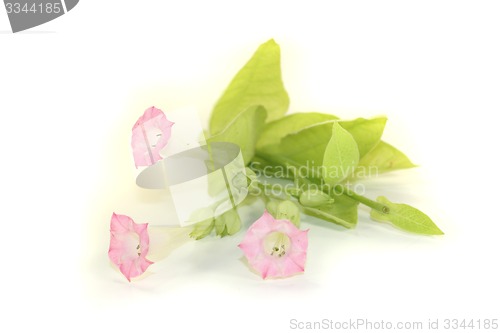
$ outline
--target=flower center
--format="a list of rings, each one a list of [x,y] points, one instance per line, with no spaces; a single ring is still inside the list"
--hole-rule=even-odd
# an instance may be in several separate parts
[[[264,238],[264,251],[272,256],[281,257],[286,254],[290,247],[290,238],[285,234],[281,232],[272,232]]]
[[[140,256],[141,254],[140,238],[138,234],[134,232],[128,232],[122,239],[123,243],[126,244],[127,251],[126,252],[128,257]]]

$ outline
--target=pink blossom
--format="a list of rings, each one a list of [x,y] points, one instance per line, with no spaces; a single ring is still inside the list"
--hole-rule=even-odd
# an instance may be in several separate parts
[[[251,267],[258,271],[264,279],[268,277],[286,277],[304,271],[306,259],[308,242],[307,234],[309,230],[300,230],[294,224],[287,220],[276,220],[266,210],[262,216],[251,225],[239,246],[243,251]]]
[[[162,159],[160,152],[167,144],[171,136],[171,128],[174,123],[168,120],[164,113],[153,106],[145,110],[144,114],[138,119],[132,129],[132,134],[131,145],[133,150],[133,154],[136,167],[141,166],[149,166],[157,162]]]
[[[149,248],[149,237],[147,229],[148,224],[137,224],[129,217],[125,215],[120,215],[113,213],[111,220],[110,232],[111,234],[110,245],[108,253],[109,258],[120,270],[125,277],[129,280],[140,275],[153,263],[146,258]]]

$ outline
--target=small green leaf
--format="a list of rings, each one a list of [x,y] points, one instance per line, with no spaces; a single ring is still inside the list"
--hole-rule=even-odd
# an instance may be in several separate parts
[[[201,239],[209,235],[214,227],[214,221],[213,217],[214,211],[212,207],[203,207],[193,211],[188,222],[192,223],[196,221],[202,221],[195,224],[191,233],[190,232],[190,237],[191,237],[197,240]]]
[[[332,222],[347,228],[356,228],[358,217],[358,202],[344,195],[333,195],[332,198],[336,201],[332,204],[327,204],[317,207],[303,207],[304,213],[327,221]]]
[[[265,122],[267,112],[262,106],[254,106],[241,113],[231,122],[227,126],[221,133],[212,137],[207,140],[208,143],[217,142],[230,142],[236,144],[240,147],[245,164],[248,164],[255,154],[255,145]]]
[[[290,134],[296,133],[308,127],[329,121],[337,120],[338,118],[333,115],[315,112],[308,113],[296,113],[284,116],[284,117],[266,124],[257,143],[257,149],[262,148],[266,146],[278,144],[280,143],[281,139]]]
[[[359,153],[357,144],[352,135],[346,130],[341,127],[338,123],[334,123],[332,130],[331,138],[324,152],[322,174],[324,181],[329,185],[334,186],[353,173],[359,161]]]
[[[236,210],[234,209],[230,209],[221,215],[215,218],[215,227],[217,235],[223,237],[229,235],[233,235],[238,232],[241,228],[241,220]]]
[[[222,215],[216,218],[215,219],[215,227],[216,235],[223,237],[224,235],[223,236],[225,229],[225,222],[222,217]]]
[[[240,71],[234,77],[225,91],[216,104],[212,112],[210,122],[210,131],[211,135],[216,135],[224,131],[228,124],[232,121],[240,114],[252,106],[261,105],[267,110],[268,114],[267,122],[280,118],[287,111],[289,104],[289,97],[283,85],[281,72],[280,57],[280,46],[272,39],[259,47],[252,57]]]
[[[403,230],[418,234],[429,235],[440,235],[444,234],[428,216],[419,210],[406,204],[393,203],[383,196],[377,197],[377,201],[388,207],[388,213],[383,213],[376,210],[372,209],[370,215],[372,219],[380,221],[386,221]]]
[[[193,229],[189,236],[197,240],[201,239],[209,235],[213,229],[214,227],[214,219],[212,218],[213,219],[208,219],[204,221],[195,224]]]
[[[241,228],[241,220],[236,210],[234,209],[225,213],[223,218],[224,218],[228,235],[233,235],[237,233]]]
[[[380,141],[377,145],[360,160],[358,167],[360,170],[355,173],[362,173],[366,175],[374,175],[395,170],[415,167],[415,166],[406,155],[394,147],[384,141]]]

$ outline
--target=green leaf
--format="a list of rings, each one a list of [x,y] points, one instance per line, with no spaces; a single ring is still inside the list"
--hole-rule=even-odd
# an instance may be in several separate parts
[[[254,106],[241,113],[231,122],[227,126],[221,133],[212,137],[207,140],[208,143],[217,142],[230,142],[236,144],[240,147],[245,164],[248,164],[255,154],[255,145],[262,128],[263,128],[267,114],[265,109],[260,106]]]
[[[229,235],[233,235],[238,232],[241,228],[241,220],[236,210],[234,209],[230,209],[221,215],[215,218],[215,227],[217,235],[223,237]]]
[[[406,204],[391,203],[384,195],[377,198],[377,202],[384,204],[388,209],[388,213],[383,213],[376,210],[372,209],[370,215],[372,219],[379,221],[386,221],[403,230],[418,234],[427,235],[440,235],[444,234],[428,216],[419,210]]]
[[[332,204],[328,204],[317,207],[303,207],[304,213],[348,228],[355,228],[358,218],[358,202],[344,195],[333,195],[334,203]]]
[[[387,119],[386,117],[377,117],[370,119],[360,118],[350,121],[339,121],[340,125],[352,135],[358,146],[360,159],[364,156],[374,148],[379,143],[383,133]]]
[[[204,238],[210,234],[214,227],[214,221],[213,216],[214,212],[213,208],[209,207],[205,207],[194,210],[192,213],[189,220],[192,222],[195,221],[202,221],[195,224],[192,231],[189,236],[197,240]]]
[[[225,227],[225,222],[222,217],[222,215],[216,218],[215,219],[215,229],[216,235],[223,237],[225,236],[225,231],[226,225]]]
[[[288,115],[267,124],[265,126],[257,143],[257,149],[262,148],[266,146],[278,144],[280,143],[281,139],[290,134],[296,133],[310,126],[317,125],[321,123],[339,119],[333,115],[315,112],[311,112],[309,113],[297,113]]]
[[[281,163],[276,164],[290,163],[292,165],[306,166],[310,169],[316,169],[321,167],[324,153],[329,140],[332,134],[332,126],[333,122],[318,124],[288,135],[283,138],[279,144],[266,146],[261,149],[257,150],[257,155],[270,162],[275,162],[278,157]],[[314,175],[305,175],[309,178]]]
[[[363,173],[366,175],[374,175],[395,170],[415,167],[415,166],[406,155],[394,147],[384,141],[380,141],[375,147],[360,160],[358,167],[360,170],[356,172],[358,174]]]
[[[241,220],[236,210],[234,209],[225,213],[223,217],[225,222],[226,228],[228,235],[233,235],[237,233],[241,228]]]
[[[312,169],[318,169],[322,165],[324,155],[326,148],[332,137],[332,126],[336,121],[334,116],[318,113],[313,113],[312,119],[320,123],[310,122],[314,123],[308,127],[300,128],[300,126],[309,124],[307,117],[308,113],[290,115],[266,125],[258,142],[256,154],[269,162],[273,162],[278,155],[280,159],[293,165],[302,165]],[[349,121],[338,121],[339,124],[348,131],[365,154],[380,142],[380,137],[384,129],[386,118],[382,117],[370,119],[360,118]],[[276,137],[281,137],[279,143],[272,143],[277,141],[272,138],[272,133],[276,133]],[[316,172],[312,175],[308,175],[308,177],[320,178],[320,175]],[[265,146],[264,143],[270,143]]]
[[[331,138],[324,152],[322,174],[324,181],[329,185],[334,186],[353,173],[359,161],[359,153],[357,144],[352,135],[346,130],[341,127],[337,122],[333,124]]]
[[[195,224],[193,229],[189,236],[197,240],[201,239],[209,235],[213,229],[215,224],[214,223],[214,219],[212,218],[213,219],[208,219],[204,221]]]
[[[261,105],[267,110],[268,114],[267,122],[280,118],[287,111],[289,104],[289,97],[283,85],[281,72],[280,59],[280,50],[279,45],[272,39],[260,46],[252,57],[240,71],[238,72],[216,104],[212,112],[210,122],[210,131],[211,135],[216,135],[224,131],[228,123],[252,106]]]

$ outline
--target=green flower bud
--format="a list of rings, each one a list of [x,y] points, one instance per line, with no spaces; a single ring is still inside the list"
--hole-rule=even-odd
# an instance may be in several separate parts
[[[303,192],[300,196],[299,201],[303,206],[308,207],[318,207],[326,204],[330,204],[334,202],[334,199],[329,196],[329,195],[322,191],[317,189],[313,189],[315,190],[308,190]]]
[[[300,225],[300,211],[298,206],[293,202],[289,200],[286,200],[281,202],[277,205],[276,215],[275,218],[277,219],[288,220],[292,222],[298,229]]]
[[[266,205],[266,209],[272,216],[276,218],[276,215],[278,207],[278,201],[274,200],[269,200]]]

